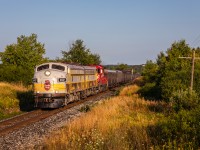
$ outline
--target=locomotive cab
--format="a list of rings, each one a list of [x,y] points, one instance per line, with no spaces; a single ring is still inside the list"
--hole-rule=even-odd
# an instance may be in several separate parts
[[[104,74],[104,70],[103,66],[99,65],[96,65],[96,69],[98,74],[97,78],[98,86],[98,91],[103,91],[107,90],[108,86],[108,81]]]
[[[48,108],[56,108],[62,106],[64,102],[64,98],[66,93],[67,70],[67,67],[61,64],[55,63],[47,63],[36,67],[35,70],[34,78],[33,79],[34,89],[35,103],[35,107]]]

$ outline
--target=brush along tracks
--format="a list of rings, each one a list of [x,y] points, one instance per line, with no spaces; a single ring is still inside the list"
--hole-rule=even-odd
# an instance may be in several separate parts
[[[6,135],[10,133],[18,130],[28,126],[35,123],[43,120],[59,113],[74,107],[85,103],[88,101],[92,101],[94,99],[96,102],[98,99],[102,99],[113,95],[113,90],[111,91],[107,91],[100,93],[96,95],[91,96],[83,100],[78,101],[73,103],[71,103],[64,107],[58,109],[48,110],[40,110],[40,109],[29,112],[6,120],[0,122],[0,137],[6,136]]]

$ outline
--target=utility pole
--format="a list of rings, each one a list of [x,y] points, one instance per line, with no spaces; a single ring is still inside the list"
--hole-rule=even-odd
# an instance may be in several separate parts
[[[196,59],[200,59],[199,57],[195,57],[195,50],[193,50],[192,57],[180,57],[178,58],[187,59],[192,59],[192,64],[191,77],[190,88],[191,92],[193,90],[193,86],[194,74],[194,67],[195,61]]]

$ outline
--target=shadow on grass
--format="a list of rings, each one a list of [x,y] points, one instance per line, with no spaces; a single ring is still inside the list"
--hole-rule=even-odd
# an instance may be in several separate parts
[[[169,114],[173,112],[173,110],[172,105],[171,107],[168,103],[162,102],[156,102],[158,103],[153,103],[150,105],[148,107],[150,111],[158,113],[162,113],[166,115],[167,114]]]
[[[33,91],[28,91],[24,92],[17,92],[17,97],[19,100],[19,106],[21,111],[30,111],[34,109],[34,98]]]

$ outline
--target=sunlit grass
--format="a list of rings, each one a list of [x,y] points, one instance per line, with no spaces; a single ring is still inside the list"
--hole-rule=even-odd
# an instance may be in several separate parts
[[[13,115],[20,113],[20,108],[19,104],[20,102],[18,97],[18,93],[21,92],[28,92],[29,89],[28,89],[21,84],[13,84],[2,82],[0,82],[0,119],[6,118]]]
[[[139,89],[140,88],[136,85],[133,85],[125,87],[121,90],[119,95],[122,96],[130,96],[136,94]]]
[[[150,140],[147,132],[146,127],[155,124],[161,116],[160,114],[153,111],[149,110],[149,106],[155,107],[157,106],[156,102],[150,101],[146,101],[142,99],[136,94],[138,87],[136,86],[130,86],[124,88],[117,97],[105,100],[98,105],[92,108],[90,112],[83,116],[74,120],[68,125],[56,133],[46,140],[45,149],[103,149],[101,150],[108,149],[120,150],[123,149],[150,149]]]

